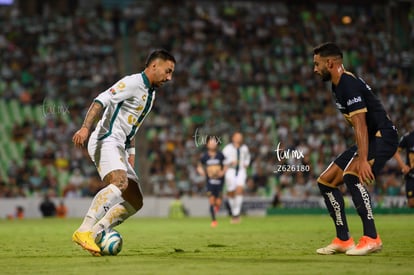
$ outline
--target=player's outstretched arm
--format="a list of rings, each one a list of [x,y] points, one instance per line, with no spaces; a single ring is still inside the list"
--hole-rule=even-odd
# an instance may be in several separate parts
[[[87,113],[83,123],[81,127],[74,135],[72,139],[75,145],[80,147],[83,146],[89,135],[90,130],[93,124],[100,115],[101,115],[103,108],[101,104],[97,102],[93,102],[90,107]]]

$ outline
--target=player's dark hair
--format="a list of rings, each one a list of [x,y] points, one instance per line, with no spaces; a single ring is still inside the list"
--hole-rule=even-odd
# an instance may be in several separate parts
[[[336,56],[343,57],[343,54],[341,50],[335,43],[331,42],[326,42],[314,48],[313,51],[314,55],[320,55],[321,57]]]
[[[211,141],[209,140],[214,140],[217,144],[217,140],[216,136],[212,135],[208,135],[206,139],[206,144],[207,144]]]
[[[150,54],[147,58],[145,65],[145,67],[148,67],[153,61],[157,59],[161,59],[165,61],[168,61],[166,60],[173,62],[175,65],[176,61],[173,55],[167,51],[163,49],[159,49],[152,52]]]

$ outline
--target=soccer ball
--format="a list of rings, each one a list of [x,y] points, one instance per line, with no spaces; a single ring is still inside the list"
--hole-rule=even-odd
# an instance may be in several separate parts
[[[103,231],[98,234],[95,240],[96,244],[100,247],[102,256],[103,255],[109,255],[114,256],[121,252],[123,243],[123,241],[122,237],[119,232],[113,229],[108,229],[110,230]]]

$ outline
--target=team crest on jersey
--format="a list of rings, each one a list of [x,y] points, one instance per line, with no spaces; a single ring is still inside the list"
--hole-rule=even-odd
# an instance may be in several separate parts
[[[117,94],[116,93],[116,90],[113,88],[112,88],[108,91],[113,95]]]

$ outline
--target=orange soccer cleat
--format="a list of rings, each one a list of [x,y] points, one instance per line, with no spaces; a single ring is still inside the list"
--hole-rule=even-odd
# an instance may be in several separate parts
[[[328,246],[321,248],[320,248],[315,251],[319,254],[324,255],[331,255],[337,253],[344,253],[355,247],[355,246],[353,238],[348,239],[347,241],[343,241],[338,238],[335,238]]]

